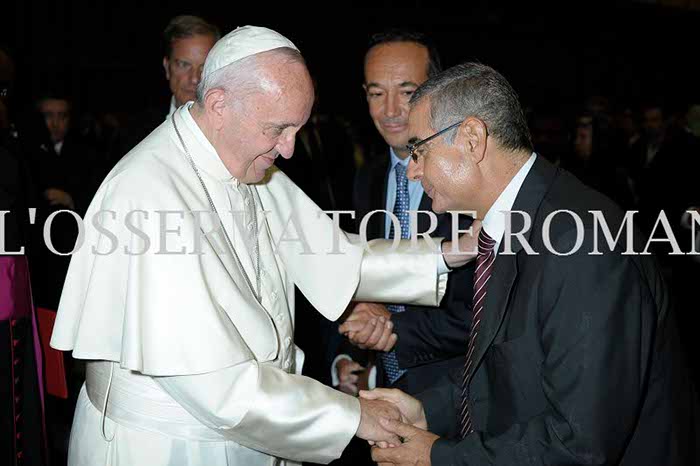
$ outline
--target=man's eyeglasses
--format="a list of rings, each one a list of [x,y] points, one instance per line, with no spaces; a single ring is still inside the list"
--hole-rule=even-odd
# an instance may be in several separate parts
[[[419,155],[416,153],[416,149],[421,146],[442,135],[448,131],[457,127],[462,124],[464,120],[462,120],[441,130],[434,134],[426,138],[413,143],[406,146],[410,156],[415,163],[417,163]]]

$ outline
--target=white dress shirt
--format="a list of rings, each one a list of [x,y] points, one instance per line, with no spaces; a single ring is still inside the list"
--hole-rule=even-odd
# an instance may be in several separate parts
[[[482,227],[491,238],[495,241],[494,250],[497,254],[505,232],[506,219],[507,212],[511,211],[514,203],[522,185],[527,175],[535,162],[537,155],[533,152],[526,162],[515,175],[490,208],[484,217]]]

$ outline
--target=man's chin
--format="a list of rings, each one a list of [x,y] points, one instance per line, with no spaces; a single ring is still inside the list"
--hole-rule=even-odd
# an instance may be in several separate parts
[[[441,202],[440,203],[440,199],[437,199],[433,198],[429,193],[428,195],[431,199],[432,203],[431,208],[432,211],[438,214],[442,214],[446,212],[448,207]]]
[[[190,94],[186,95],[183,95],[178,98],[176,97],[175,101],[175,105],[178,107],[190,101],[192,101],[196,100],[196,95],[194,94]]]
[[[384,140],[395,152],[398,150],[404,151],[407,144],[407,137],[404,135],[394,134],[390,134],[385,132],[381,134]]]

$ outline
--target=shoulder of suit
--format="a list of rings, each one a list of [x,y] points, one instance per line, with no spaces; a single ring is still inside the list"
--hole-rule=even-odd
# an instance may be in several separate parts
[[[367,158],[368,162],[358,169],[358,176],[371,177],[378,174],[385,175],[390,165],[390,157],[388,149],[382,153],[375,151],[369,154]]]

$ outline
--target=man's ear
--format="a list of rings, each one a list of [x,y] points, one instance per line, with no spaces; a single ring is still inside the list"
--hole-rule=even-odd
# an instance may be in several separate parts
[[[222,89],[213,89],[208,91],[204,98],[204,108],[206,113],[214,124],[215,129],[222,129],[224,122],[224,114],[226,106],[226,92]]]
[[[473,159],[474,163],[480,163],[486,152],[488,133],[486,126],[482,120],[474,117],[469,117],[458,127],[455,139],[455,144],[459,146],[465,154]]]
[[[165,73],[166,79],[169,80],[170,80],[169,60],[170,59],[166,56],[164,56],[163,59],[162,63]]]

